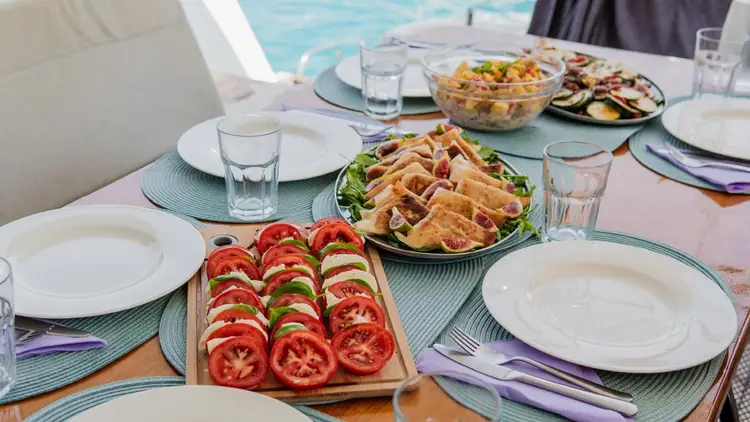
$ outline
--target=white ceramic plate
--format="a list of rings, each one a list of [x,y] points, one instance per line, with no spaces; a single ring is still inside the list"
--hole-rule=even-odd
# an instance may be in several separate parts
[[[421,62],[421,57],[428,51],[425,49],[410,49],[408,62],[404,77],[403,86],[403,97],[424,98],[431,96],[428,85],[423,74]],[[342,60],[335,68],[335,72],[339,79],[348,85],[360,90],[362,89],[360,61],[359,54]]]
[[[23,316],[47,318],[77,318],[111,313],[138,306],[168,294],[182,285],[199,269],[205,257],[205,243],[199,232],[189,223],[166,212],[133,206],[81,206],[63,208],[34,215],[12,222],[0,228],[0,255],[9,260],[13,270],[16,313]]]
[[[124,396],[89,409],[71,418],[69,422],[134,422],[160,422],[257,421],[312,422],[309,418],[294,408],[280,401],[264,395],[245,390],[214,386],[178,386],[153,389]]]
[[[670,106],[662,116],[662,124],[669,133],[686,143],[703,150],[722,155],[741,159],[750,160],[750,143],[747,138],[750,131],[750,100],[737,98],[688,100]]]
[[[643,249],[608,242],[582,241],[545,243],[525,248],[503,257],[490,268],[483,282],[483,300],[494,318],[512,334],[531,346],[561,359],[597,369],[628,373],[653,373],[679,370],[703,363],[722,353],[734,338],[737,328],[736,315],[731,301],[717,285],[696,270],[672,258]]]
[[[282,126],[282,134],[280,158],[279,179],[282,182],[308,179],[333,172],[348,164],[349,160],[345,157],[352,158],[362,150],[362,138],[351,128],[345,124],[334,119],[303,112],[289,111],[287,112],[261,112],[278,119]],[[225,173],[220,156],[216,124],[224,117],[219,117],[202,122],[185,132],[178,141],[178,154],[191,166],[203,172],[223,178]]]

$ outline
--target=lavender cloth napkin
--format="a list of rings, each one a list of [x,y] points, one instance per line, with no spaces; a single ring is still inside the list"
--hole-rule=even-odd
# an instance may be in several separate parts
[[[285,104],[281,104],[283,111],[292,111],[292,110],[316,114],[339,120],[362,124],[372,126],[385,126],[381,122],[363,115],[331,109],[319,108],[311,108],[297,107]],[[404,131],[392,128],[385,132],[374,136],[362,136],[363,143],[367,143],[380,142],[388,136],[392,134],[399,135],[410,133],[409,131]]]
[[[43,336],[23,344],[16,346],[16,357],[19,359],[58,352],[71,352],[102,348],[107,345],[106,341],[93,336],[81,337],[68,337],[53,335],[43,335]]]
[[[632,419],[613,411],[605,409],[551,392],[540,388],[513,381],[507,382],[485,376],[453,361],[431,348],[422,352],[417,359],[416,366],[419,372],[442,371],[454,371],[475,376],[495,387],[500,395],[506,399],[525,404],[554,413],[575,421],[609,422],[632,421]],[[532,348],[519,340],[493,342],[488,344],[495,350],[510,355],[524,356],[600,384],[601,380],[593,370],[555,358]],[[519,363],[509,363],[507,367],[541,378],[570,385],[561,380],[527,364]]]
[[[693,168],[685,166],[677,161],[670,155],[666,149],[658,145],[650,144],[646,144],[647,149],[661,158],[668,161],[685,172],[704,180],[713,185],[729,193],[746,193],[750,192],[750,172],[745,172],[712,167]]]

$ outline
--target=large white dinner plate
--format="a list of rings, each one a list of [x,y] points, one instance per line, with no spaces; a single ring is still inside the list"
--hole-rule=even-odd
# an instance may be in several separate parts
[[[714,153],[735,158],[750,160],[750,143],[747,138],[750,133],[750,99],[732,98],[688,100],[670,106],[662,116],[662,124],[668,132],[680,140],[697,148]]]
[[[421,56],[426,53],[427,49],[409,49],[409,57],[403,80],[403,97],[424,98],[431,96],[428,85],[423,74],[421,62]],[[348,85],[360,90],[362,89],[361,68],[359,55],[344,58],[335,68],[335,72],[339,79]]]
[[[360,152],[362,147],[361,137],[350,127],[340,121],[322,116],[295,111],[261,113],[279,119],[282,127],[279,178],[281,182],[309,179],[336,171],[344,166]],[[216,124],[224,117],[219,117],[202,122],[186,131],[178,140],[178,154],[191,166],[203,172],[224,178],[225,172],[220,156]]]
[[[280,401],[264,395],[245,390],[214,386],[178,386],[153,389],[123,396],[85,411],[71,418],[69,422],[134,422],[156,422],[259,421],[312,422],[309,418],[294,408]]]
[[[163,211],[131,206],[102,206],[67,207],[22,218],[0,228],[0,254],[11,263],[14,281],[16,313],[23,316],[50,318],[75,318],[105,314],[135,307],[166,295],[185,283],[200,267],[205,256],[205,243],[199,232],[188,222]]]
[[[695,269],[672,258],[643,249],[608,242],[582,241],[544,243],[522,249],[503,257],[490,268],[483,282],[483,299],[492,316],[512,334],[531,346],[558,358],[593,368],[628,373],[652,373],[679,370],[703,363],[722,353],[734,338],[737,328],[736,314],[729,298],[716,284]]]

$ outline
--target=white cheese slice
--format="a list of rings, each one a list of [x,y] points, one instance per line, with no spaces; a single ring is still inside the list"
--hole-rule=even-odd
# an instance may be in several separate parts
[[[296,303],[288,306],[288,307],[296,310],[296,311],[304,313],[309,315],[317,319],[319,319],[319,317],[317,313],[310,305],[302,303]]]
[[[378,291],[377,283],[374,277],[369,273],[364,271],[358,270],[350,270],[336,275],[325,280],[321,287],[324,291],[329,287],[339,282],[355,279],[361,280],[365,282],[370,286],[373,291],[377,293]]]
[[[298,265],[286,266],[281,264],[276,266],[271,267],[266,270],[263,275],[263,279],[266,280],[278,273],[285,270],[291,270],[289,269],[298,270],[306,273],[312,277],[314,277],[314,275],[309,267]]]
[[[232,324],[231,322],[222,321],[218,321],[208,326],[202,335],[199,341],[199,349],[204,349],[207,342],[207,338],[214,332],[225,325]],[[268,335],[265,328],[260,325],[257,321],[251,320],[238,320],[234,323],[249,325],[258,329],[262,333],[266,340],[268,340]]]
[[[369,270],[369,266],[367,261],[365,258],[355,254],[338,254],[336,255],[329,255],[324,258],[321,264],[321,273],[324,273],[330,269],[341,266],[355,263],[359,263],[363,264],[366,270]]]
[[[315,236],[316,236],[320,229],[321,228],[317,228],[317,229],[311,232],[308,237],[308,244],[311,245],[314,243]]]
[[[265,270],[262,277],[264,280],[277,273],[282,271],[287,267],[283,264],[279,264],[281,265],[272,266]]]
[[[310,287],[311,291],[314,293],[316,290],[316,284],[313,280],[308,277],[295,277],[289,282],[300,282],[305,284]]]
[[[222,343],[230,339],[234,338],[234,336],[230,336],[232,337],[219,338],[213,339],[207,342],[207,351],[209,355],[214,349],[216,347]]]
[[[212,324],[217,316],[222,312],[226,310],[231,309],[235,306],[238,306],[235,304],[224,304],[226,305],[221,305],[209,311],[207,318],[208,323]],[[254,315],[267,327],[269,323],[265,316],[260,312],[259,312]]]
[[[251,285],[256,292],[260,292],[264,288],[266,283],[262,281],[258,280],[253,280],[248,277],[244,272],[238,271],[233,271],[227,274],[227,275],[241,280]],[[207,287],[210,289],[210,286]]]
[[[268,305],[270,301],[272,298],[272,296],[268,295],[261,297],[261,301],[265,307],[268,307]]]
[[[285,323],[280,326],[279,329],[280,330],[286,327],[296,327],[304,329],[308,329],[304,326],[304,324],[296,322],[288,322],[290,323]]]

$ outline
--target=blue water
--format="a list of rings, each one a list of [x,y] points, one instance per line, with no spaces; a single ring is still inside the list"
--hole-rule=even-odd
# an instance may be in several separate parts
[[[357,52],[356,44],[358,40],[368,36],[379,35],[394,27],[415,21],[434,18],[452,18],[465,19],[467,8],[471,7],[479,14],[531,13],[535,0],[343,0],[238,0],[274,71],[295,72],[299,58],[306,50],[323,45],[336,43],[345,45],[344,53],[348,56]],[[308,64],[306,75],[313,75],[333,64],[335,55],[331,53],[318,55]]]

